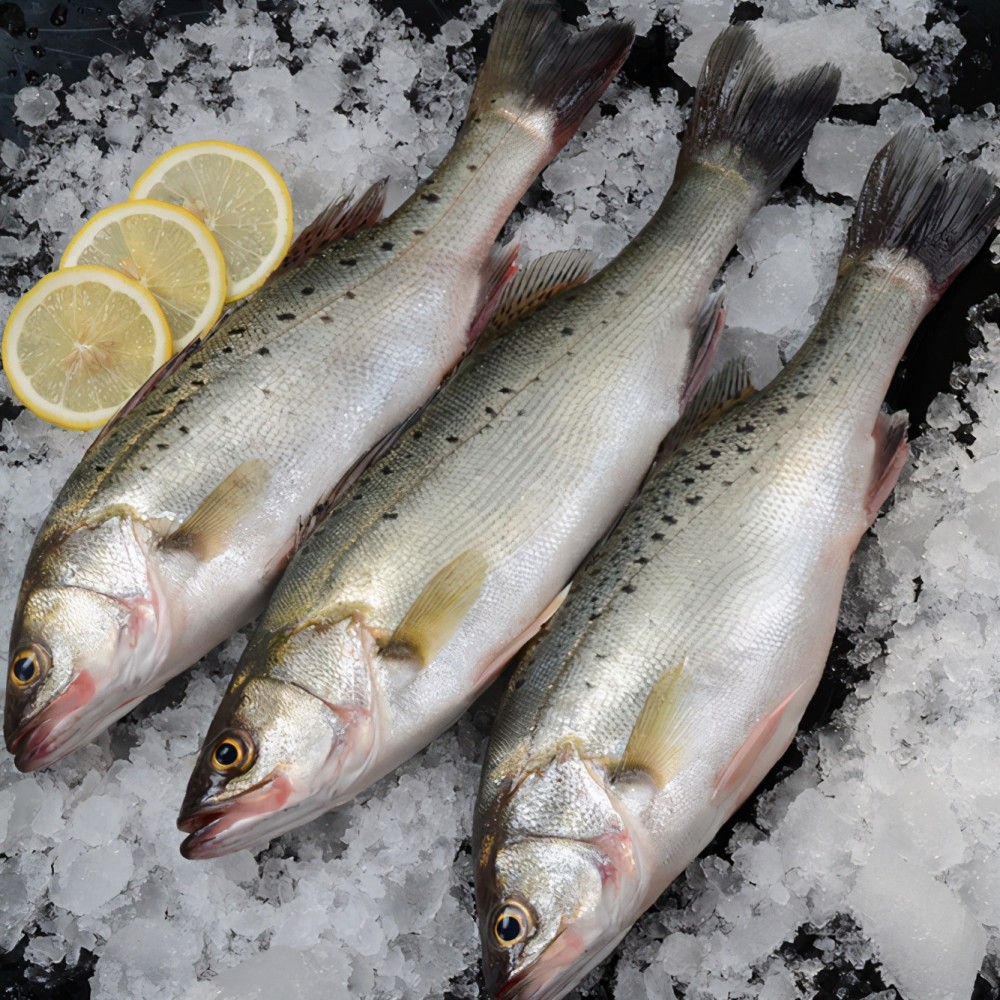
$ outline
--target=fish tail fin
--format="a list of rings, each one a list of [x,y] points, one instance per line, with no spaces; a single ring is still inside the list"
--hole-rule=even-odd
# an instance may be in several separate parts
[[[981,167],[956,161],[945,167],[941,146],[921,128],[912,126],[899,131],[877,155],[867,175],[849,231],[840,269],[887,250],[902,250],[910,260],[918,261],[929,274],[931,301],[935,301],[984,244],[1000,218],[1000,193],[992,176]]]
[[[635,35],[632,24],[607,23],[585,31],[573,31],[561,21],[559,5],[551,0],[506,0],[499,12],[485,62],[477,78],[467,120],[472,121],[482,114],[499,111],[521,120],[543,115],[552,136],[553,154],[567,142],[625,61]]]
[[[830,64],[814,67],[784,81],[776,81],[773,64],[749,26],[739,25],[726,28],[712,45],[703,68],[677,168],[678,179],[696,163],[736,170],[759,190],[762,202],[770,197],[805,150],[815,124],[829,113],[834,103],[840,82],[840,71]]]

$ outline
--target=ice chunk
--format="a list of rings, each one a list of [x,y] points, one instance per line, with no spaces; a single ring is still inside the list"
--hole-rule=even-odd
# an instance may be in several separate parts
[[[15,115],[27,126],[38,126],[43,124],[53,116],[59,105],[59,97],[50,90],[33,86],[21,88],[14,97]]]
[[[52,901],[58,906],[80,915],[90,914],[99,909],[123,891],[134,871],[131,849],[123,843],[113,843],[85,850],[64,868],[57,868],[51,894]]]
[[[876,938],[885,981],[896,985],[909,1000],[966,1000],[970,995],[986,949],[987,934],[951,890],[920,867],[904,860],[888,846],[876,849],[862,868],[850,899],[863,927]]]

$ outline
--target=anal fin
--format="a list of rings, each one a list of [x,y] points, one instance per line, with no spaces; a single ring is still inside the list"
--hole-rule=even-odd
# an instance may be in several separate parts
[[[615,769],[615,778],[631,772],[640,771],[646,773],[659,788],[663,788],[677,772],[682,761],[685,742],[692,722],[684,697],[689,682],[683,668],[686,664],[682,661],[663,674],[650,691],[636,721],[624,751]]]
[[[469,550],[454,558],[428,582],[382,649],[383,656],[411,661],[421,669],[429,664],[452,637],[481,592],[488,569],[487,561],[481,553]]]
[[[192,513],[160,542],[162,547],[192,552],[200,561],[210,561],[223,551],[233,531],[260,500],[270,478],[269,466],[262,459],[244,461],[234,469],[212,490]]]
[[[725,326],[724,291],[720,288],[710,293],[694,322],[693,338],[689,364],[687,382],[681,398],[681,409],[685,408],[692,399],[699,391],[707,378],[712,367],[721,334]]]
[[[871,484],[865,500],[865,514],[869,523],[874,521],[881,507],[891,493],[909,457],[909,446],[907,438],[908,416],[906,410],[893,413],[880,412],[873,430],[875,450]]]

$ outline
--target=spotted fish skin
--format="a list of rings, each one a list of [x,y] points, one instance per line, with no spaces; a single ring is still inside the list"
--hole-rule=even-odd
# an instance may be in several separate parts
[[[889,381],[911,335],[948,283],[982,246],[1000,214],[1000,196],[985,171],[959,164],[945,171],[937,145],[918,130],[906,130],[878,155],[860,199],[834,292],[818,324],[791,364],[763,391],[731,409],[663,460],[611,536],[583,570],[550,630],[524,657],[501,707],[486,757],[474,826],[478,905],[487,982],[494,997],[556,1000],[620,942],[634,921],[697,855],[788,747],[826,663],[849,561],[906,461],[905,416],[879,413]]]
[[[549,0],[508,0],[501,13],[465,122],[454,146],[432,177],[390,219],[347,237],[298,268],[287,270],[230,315],[204,342],[170,364],[152,386],[105,430],[68,481],[40,531],[26,570],[11,639],[12,662],[29,655],[40,667],[28,683],[8,678],[4,736],[19,768],[33,771],[74,750],[258,613],[317,504],[323,503],[356,461],[425,400],[467,349],[471,329],[510,260],[495,252],[494,239],[522,193],[568,139],[620,66],[631,44],[632,28],[611,23],[583,32],[569,32]]]
[[[778,85],[750,29],[729,29],[713,52],[688,130],[676,178],[654,218],[618,258],[588,283],[560,295],[469,358],[389,452],[376,463],[293,559],[252,638],[208,733],[181,809],[182,853],[202,859],[262,842],[347,801],[447,728],[552,612],[570,574],[610,525],[640,483],[714,340],[717,316],[703,308],[715,276],[742,230],[804,148],[814,122],[832,106],[837,78],[826,68]],[[747,126],[739,112],[728,118],[712,95],[740,109],[765,105],[774,110],[772,139],[762,162],[757,145],[735,146]],[[231,740],[253,749],[240,771],[219,763]],[[280,780],[287,794],[262,796],[261,790]],[[431,616],[428,594],[438,602]]]

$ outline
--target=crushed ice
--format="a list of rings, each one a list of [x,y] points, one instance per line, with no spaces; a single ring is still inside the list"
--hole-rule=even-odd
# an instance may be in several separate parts
[[[956,392],[935,400],[891,509],[863,543],[849,582],[842,622],[853,638],[852,662],[872,668],[831,724],[800,740],[805,762],[758,800],[755,825],[736,828],[728,857],[702,858],[626,940],[613,982],[617,1000],[670,1000],[674,980],[688,998],[733,995],[779,1000],[798,997],[800,978],[833,961],[858,970],[871,960],[907,1000],[966,1000],[986,955],[985,975],[1000,967],[1000,773],[996,768],[1000,680],[1000,542],[1000,332],[981,322],[984,343],[956,378]],[[0,952],[27,938],[26,959],[40,968],[97,955],[92,996],[102,998],[406,997],[478,995],[468,842],[477,760],[490,713],[477,711],[353,806],[284,837],[256,857],[245,852],[206,864],[182,860],[173,823],[190,764],[245,639],[238,637],[81,753],[44,773],[20,776],[0,753]],[[18,93],[14,108],[31,141],[0,148],[0,175],[18,179],[0,205],[0,264],[9,276],[0,291],[0,317],[51,263],[85,216],[122,197],[143,167],[169,146],[210,136],[248,145],[266,154],[290,182],[299,226],[336,195],[389,175],[403,191],[425,176],[447,150],[462,115],[472,68],[471,41],[497,3],[467,9],[426,39],[397,12],[385,17],[363,0],[345,0],[324,13],[317,4],[296,5],[279,31],[271,16],[231,2],[212,21],[159,37],[147,59],[109,55],[96,60],[86,81],[67,88],[54,76]],[[726,273],[730,328],[725,354],[749,350],[759,382],[798,346],[832,285],[837,255],[869,159],[896,128],[923,115],[896,95],[913,83],[926,98],[946,92],[962,35],[934,0],[863,0],[840,9],[812,0],[764,0],[765,40],[839,62],[849,85],[841,104],[886,101],[873,125],[835,119],[817,129],[803,168],[814,195],[774,202],[750,224]],[[604,100],[617,114],[593,117],[548,171],[519,227],[528,256],[566,246],[588,246],[611,258],[653,213],[673,168],[686,109],[674,91],[618,83]],[[7,630],[26,553],[46,508],[86,447],[89,437],[55,430],[24,413],[0,427],[3,488],[0,498],[0,629]],[[671,67],[689,84],[736,0],[684,0],[666,11],[650,0],[590,0],[590,18],[631,17],[643,33],[658,24],[682,40]],[[997,112],[990,106],[952,121],[945,140],[1000,171]],[[813,957],[782,947],[804,928],[814,933]],[[150,4],[124,0],[124,17],[147,18]],[[903,50],[924,53],[918,66],[896,58]]]

